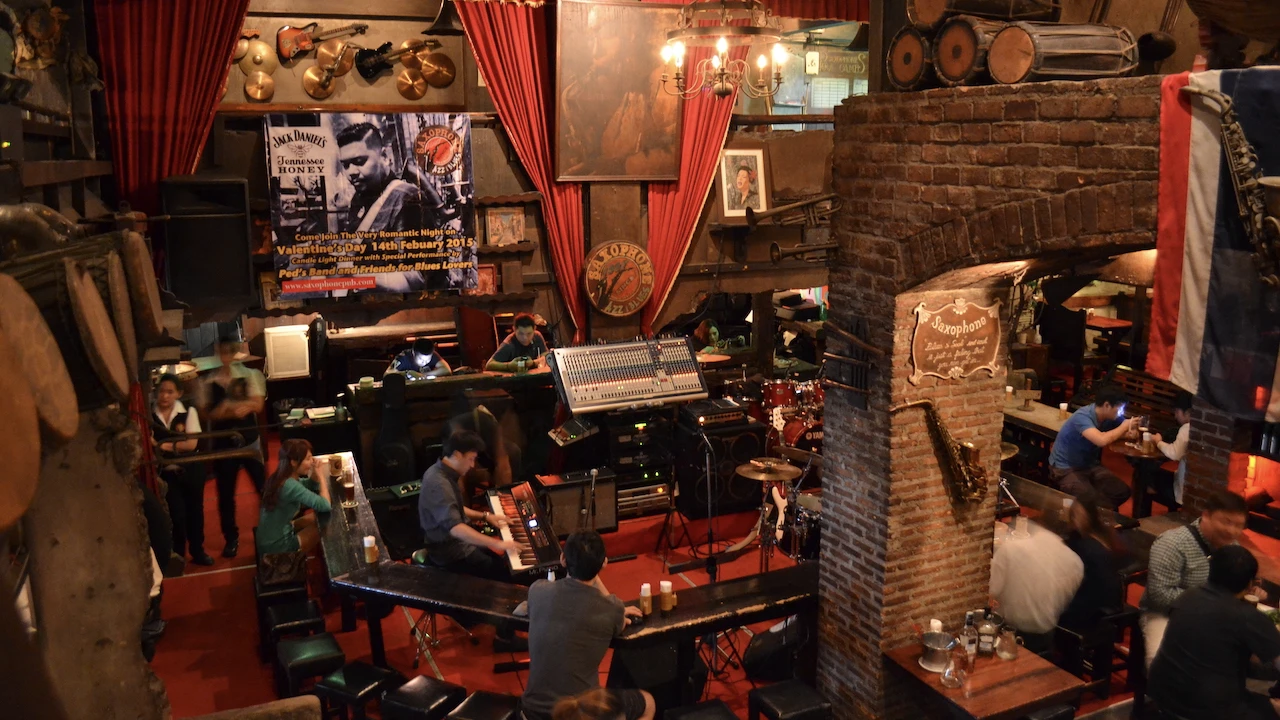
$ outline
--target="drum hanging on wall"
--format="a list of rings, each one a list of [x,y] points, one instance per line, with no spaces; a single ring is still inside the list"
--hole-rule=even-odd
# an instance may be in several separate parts
[[[930,30],[939,27],[947,18],[959,15],[969,15],[988,19],[1006,21],[1032,21],[1055,22],[1060,18],[1061,8],[1059,0],[907,0],[907,15],[910,23],[923,30]]]
[[[40,422],[52,444],[62,444],[74,437],[78,429],[79,413],[75,389],[58,345],[37,304],[15,279],[5,274],[0,274],[0,331],[5,334],[19,370],[13,377],[25,378],[35,399]]]
[[[0,436],[0,448],[5,460],[4,482],[0,482],[0,533],[11,526],[23,516],[35,496],[41,461],[41,440],[37,404],[29,385],[21,380],[24,370],[16,352],[18,343],[0,329],[0,376],[11,380],[0,395],[0,414],[4,419],[5,432]]]
[[[949,86],[973,84],[986,75],[988,50],[997,34],[1005,27],[1004,23],[980,19],[972,16],[957,16],[945,22],[934,43],[933,66],[940,82]]]
[[[932,55],[928,39],[913,27],[903,27],[891,41],[886,61],[888,78],[894,87],[904,91],[917,89],[927,86],[932,79]]]
[[[121,242],[120,250],[124,264],[131,294],[131,303],[137,334],[144,339],[153,340],[163,335],[162,307],[158,283],[152,263],[151,255],[145,239],[141,234],[133,231],[126,231]]]
[[[1065,25],[1042,23],[1017,22],[1009,25],[998,34],[989,49],[987,59],[989,72],[995,81],[1007,84],[1038,81],[1065,80],[1075,81],[1102,78],[1122,77],[1133,71],[1138,65],[1137,45],[1128,29],[1103,25]]]

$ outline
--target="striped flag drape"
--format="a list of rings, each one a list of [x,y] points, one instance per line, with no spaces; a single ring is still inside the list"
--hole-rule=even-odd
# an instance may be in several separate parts
[[[1147,371],[1194,393],[1220,409],[1242,419],[1280,421],[1280,291],[1266,288],[1261,281],[1239,213],[1217,105],[1181,91],[1186,86],[1219,91],[1231,99],[1241,127],[1257,154],[1263,175],[1280,175],[1280,67],[1178,74],[1165,78],[1162,90],[1158,241]]]

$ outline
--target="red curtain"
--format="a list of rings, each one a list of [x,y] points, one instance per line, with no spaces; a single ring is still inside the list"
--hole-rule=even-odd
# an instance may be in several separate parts
[[[653,294],[644,307],[642,318],[642,331],[648,335],[654,332],[652,325],[666,301],[688,250],[714,180],[720,154],[725,142],[736,96],[720,98],[709,92],[703,92],[683,104],[680,175],[676,182],[652,183],[649,188],[649,217],[648,252],[654,265],[655,283]],[[696,67],[698,62],[710,54],[710,48],[691,48],[687,67]],[[746,59],[748,47],[731,49],[731,59]]]
[[[546,8],[494,2],[459,2],[456,6],[489,91],[505,129],[524,168],[536,188],[543,196],[542,208],[553,264],[563,300],[575,329],[574,342],[585,341],[585,306],[580,288],[584,257],[584,237],[581,187],[577,184],[556,182],[551,139],[553,130],[550,109],[555,107],[552,60],[554,49],[547,26],[555,17]]]
[[[193,172],[212,123],[229,58],[240,35],[249,0],[93,0],[112,146],[114,171],[119,197],[145,213],[159,212],[158,182],[165,177]]]
[[[817,20],[868,21],[870,14],[870,0],[765,0],[775,16]]]

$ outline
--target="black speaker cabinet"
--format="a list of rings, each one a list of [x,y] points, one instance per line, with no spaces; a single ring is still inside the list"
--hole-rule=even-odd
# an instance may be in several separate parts
[[[417,550],[424,546],[424,538],[419,519],[418,506],[420,490],[402,495],[396,493],[390,488],[377,488],[366,492],[368,501],[383,540],[393,561],[399,561],[407,559]]]
[[[693,672],[688,676],[676,677],[678,647],[674,642],[638,648],[624,647],[614,650],[606,684],[607,688],[632,688],[646,690],[654,697],[656,709],[655,717],[661,717],[666,710],[696,703],[701,696],[708,678],[708,669],[700,656],[696,659]]]
[[[737,467],[765,454],[766,425],[754,420],[705,428],[708,443],[704,443],[696,430],[680,424],[676,432],[676,460],[675,467],[677,486],[676,507],[686,518],[697,519],[745,511],[761,506],[762,488],[759,482],[741,477],[736,472]],[[707,473],[707,444],[711,448],[711,477]]]
[[[383,407],[380,427],[373,443],[373,471],[369,486],[380,487],[404,484],[416,479],[415,456],[408,428],[404,374],[393,373],[384,377],[380,395]]]
[[[166,281],[168,289],[180,300],[195,306],[240,307],[256,307],[259,303],[259,295],[253,274],[251,232],[249,215],[248,182],[244,177],[200,176],[168,177],[161,182],[162,210],[170,219],[164,224]]]
[[[578,471],[557,475],[534,476],[543,509],[548,515],[554,531],[559,538],[563,539],[576,530],[584,527],[587,516],[583,511],[591,500],[591,480],[590,471]],[[618,528],[617,484],[615,474],[607,468],[600,468],[596,477],[595,492],[594,529],[600,533],[615,532]]]

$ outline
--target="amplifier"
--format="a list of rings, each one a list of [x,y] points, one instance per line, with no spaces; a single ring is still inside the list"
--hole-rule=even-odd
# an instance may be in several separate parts
[[[759,482],[739,476],[736,471],[737,467],[765,454],[767,426],[754,420],[743,423],[715,425],[700,431],[681,426],[675,438],[676,457],[677,507],[687,519],[700,519],[759,508],[763,489]],[[707,445],[711,450],[710,476],[707,472]]]
[[[657,466],[670,465],[673,460],[672,453],[666,448],[670,446],[654,445],[635,448],[621,448],[617,451],[610,454],[611,463],[619,472],[630,473]]]
[[[659,466],[642,471],[620,475],[617,480],[617,501],[619,517],[634,517],[665,513],[670,506],[672,474],[672,468],[668,466]]]
[[[622,425],[609,425],[608,430],[611,455],[656,444],[662,444],[669,445],[673,438],[673,430],[669,421],[659,418],[649,418],[648,420]]]
[[[557,475],[539,475],[534,477],[534,484],[555,534],[562,539],[583,526],[587,516],[584,511],[591,499],[591,470],[565,473]],[[618,529],[616,474],[608,468],[598,468],[595,487],[595,530],[600,533],[614,532]]]
[[[687,404],[681,408],[681,419],[683,424],[689,427],[704,427],[732,423],[740,423],[745,421],[746,415],[746,409],[735,401],[728,398],[695,401]]]

